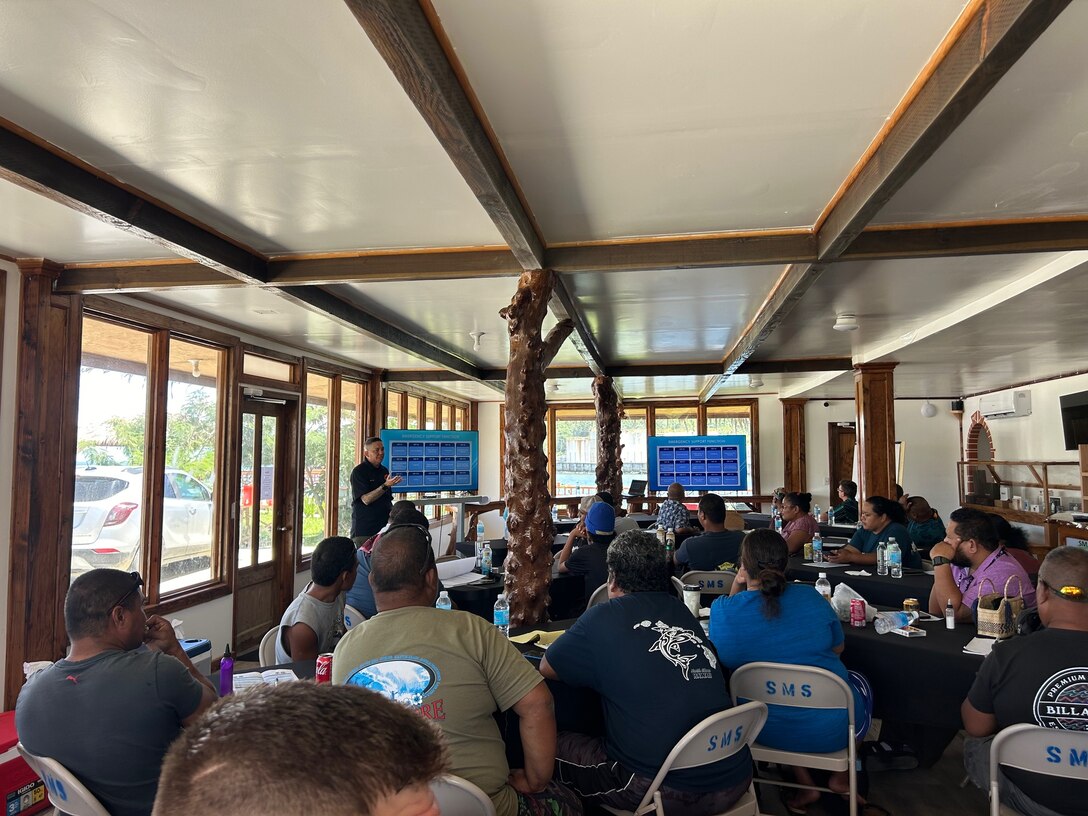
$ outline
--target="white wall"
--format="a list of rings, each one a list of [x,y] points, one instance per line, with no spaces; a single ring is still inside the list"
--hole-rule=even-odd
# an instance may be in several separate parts
[[[500,479],[499,443],[502,430],[499,425],[500,402],[488,402],[478,404],[478,413],[480,449],[479,472],[480,481],[479,493],[493,500],[501,499],[505,492]],[[484,524],[486,538],[500,538],[504,536],[505,530],[501,515],[497,513],[488,513],[480,517]]]
[[[14,455],[16,368],[19,340],[18,327],[20,276],[14,264],[0,261],[0,274],[6,278],[5,312],[0,317],[0,330],[3,334],[3,358],[0,362],[0,577],[0,603],[4,612],[0,617],[0,676],[4,676],[6,665],[6,644],[7,612],[9,601],[10,540],[12,525],[12,489],[11,474]]]

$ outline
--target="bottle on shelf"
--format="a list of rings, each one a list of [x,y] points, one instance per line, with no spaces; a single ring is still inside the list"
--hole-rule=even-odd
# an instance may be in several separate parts
[[[823,563],[823,544],[821,535],[817,533],[813,535],[812,543],[812,562],[818,564]]]
[[[815,585],[816,589],[826,600],[830,602],[832,593],[830,583],[825,572],[821,572]]]
[[[440,591],[440,593],[435,605],[436,609],[447,610],[452,610],[452,603],[447,590]]]
[[[485,542],[481,551],[481,575],[485,577],[490,577],[492,570],[492,566],[493,556],[492,549],[489,543]]]
[[[892,578],[902,579],[903,575],[903,554],[895,537],[889,537],[886,557],[888,570]]]
[[[886,542],[879,542],[876,551],[877,559],[876,563],[877,569],[877,575],[884,576],[888,575],[888,550]]]
[[[493,619],[495,627],[505,636],[509,637],[509,605],[505,593],[500,593],[494,605],[493,612]]]
[[[233,693],[233,675],[234,659],[228,642],[220,662],[219,673],[219,693],[220,697],[224,697]]]
[[[919,618],[919,612],[911,612],[897,611],[895,612],[879,612],[874,620],[874,626],[878,634],[885,634],[894,629],[898,629],[910,625]]]
[[[949,598],[946,604],[944,615],[945,619],[945,624],[947,629],[955,629],[956,624],[955,617],[955,609],[950,598]]]

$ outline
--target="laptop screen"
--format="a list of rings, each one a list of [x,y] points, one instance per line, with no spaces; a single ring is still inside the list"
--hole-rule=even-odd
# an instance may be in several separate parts
[[[647,481],[645,480],[632,479],[629,489],[628,494],[634,496],[640,496],[644,494],[647,486]]]

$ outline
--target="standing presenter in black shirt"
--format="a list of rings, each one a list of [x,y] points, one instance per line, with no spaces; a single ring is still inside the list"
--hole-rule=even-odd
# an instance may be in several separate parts
[[[351,535],[357,545],[380,531],[387,524],[392,506],[392,488],[403,480],[398,476],[391,476],[388,470],[382,463],[384,456],[384,445],[379,437],[370,437],[364,443],[364,458],[351,472],[350,479],[352,498],[352,518]]]

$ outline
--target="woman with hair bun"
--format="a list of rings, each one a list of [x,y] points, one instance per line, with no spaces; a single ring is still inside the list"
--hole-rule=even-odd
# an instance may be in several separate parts
[[[781,511],[783,523],[782,537],[785,541],[791,555],[801,551],[806,543],[811,542],[815,534],[819,532],[819,525],[816,519],[810,514],[812,497],[810,493],[788,492],[783,498],[781,505]]]
[[[785,575],[789,550],[781,536],[768,529],[755,529],[747,535],[740,550],[740,566],[729,596],[717,599],[711,607],[709,634],[723,665],[733,671],[748,663],[762,661],[813,666],[831,671],[849,684],[848,673],[839,656],[844,646],[843,629],[831,605],[809,584],[787,583]],[[769,718],[757,741],[762,745],[781,750],[823,753],[844,749],[848,719],[845,711],[769,705]],[[791,812],[802,813],[805,806],[820,797],[817,791],[801,791],[786,803]],[[848,792],[849,784],[847,772],[832,774],[828,787],[838,793]],[[811,778],[805,769],[794,768],[799,784],[811,784]],[[865,707],[855,691],[856,718],[862,718]]]

